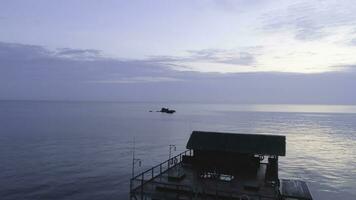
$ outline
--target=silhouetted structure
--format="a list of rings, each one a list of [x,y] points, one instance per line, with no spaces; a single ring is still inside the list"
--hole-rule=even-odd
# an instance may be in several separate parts
[[[132,199],[143,199],[147,198],[152,199],[271,199],[276,200],[289,198],[311,200],[312,198],[305,182],[296,180],[284,180],[280,181],[278,175],[278,156],[285,156],[286,148],[285,150],[286,143],[285,136],[270,135],[240,134],[209,132],[194,131],[191,135],[187,144],[188,150],[138,175],[131,179],[131,186],[130,195]]]

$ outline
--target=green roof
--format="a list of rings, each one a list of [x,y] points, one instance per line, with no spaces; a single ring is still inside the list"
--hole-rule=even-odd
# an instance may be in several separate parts
[[[238,153],[255,154],[268,155],[285,156],[286,150],[286,136],[274,135],[250,134],[231,133],[213,132],[193,131],[191,135],[187,144],[187,149],[199,150],[208,151],[212,151],[231,152]]]

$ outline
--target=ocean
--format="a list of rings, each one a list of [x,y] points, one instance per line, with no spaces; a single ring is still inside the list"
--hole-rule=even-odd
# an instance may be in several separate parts
[[[192,130],[217,131],[287,135],[287,152],[285,157],[280,157],[280,178],[295,178],[307,181],[315,199],[326,200],[342,199],[351,200],[356,199],[356,106],[344,105],[250,105],[228,104],[172,103],[136,103],[114,102],[68,102],[34,101],[0,101],[0,200],[43,199],[93,200],[128,199],[129,181],[131,175],[132,145],[135,138],[136,157],[142,160],[142,165],[135,168],[136,174],[169,158],[169,145],[173,144],[177,147],[174,155],[184,151],[187,140]],[[148,111],[159,110],[163,105],[178,110],[174,115]]]

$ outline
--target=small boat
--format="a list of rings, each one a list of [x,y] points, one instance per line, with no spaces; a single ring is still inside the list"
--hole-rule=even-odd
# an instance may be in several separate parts
[[[175,110],[170,110],[172,109],[162,107],[160,111],[159,112],[165,113],[172,114],[176,112]]]
[[[193,131],[186,146],[187,150],[163,162],[144,172],[133,177],[130,182],[130,199],[154,199],[158,200],[171,199],[196,199],[200,200],[221,199],[252,200],[311,200],[313,199],[306,183],[302,180],[284,179],[279,179],[278,172],[278,157],[286,155],[286,137],[279,135],[243,134],[212,132]]]

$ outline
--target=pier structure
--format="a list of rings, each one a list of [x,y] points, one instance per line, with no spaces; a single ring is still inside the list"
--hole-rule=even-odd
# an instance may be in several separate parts
[[[286,152],[286,136],[274,135],[245,134],[193,131],[186,146],[187,150],[133,177],[130,182],[130,198],[143,200],[186,199],[207,199],[205,200],[216,199],[263,200],[277,200],[288,199],[311,200],[312,198],[305,182],[297,180],[280,180],[278,173],[278,160],[279,156],[285,156]]]

